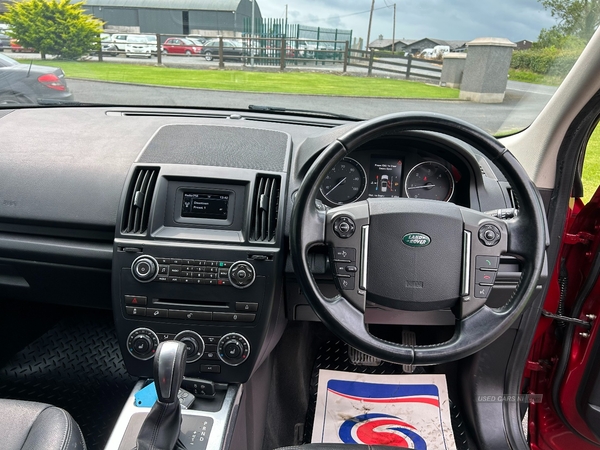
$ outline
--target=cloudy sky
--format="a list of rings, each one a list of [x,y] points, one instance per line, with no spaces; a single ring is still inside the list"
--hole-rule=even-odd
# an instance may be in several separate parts
[[[535,0],[376,0],[371,35],[371,41],[382,35],[386,38],[392,38],[392,27],[393,9],[385,6],[397,3],[396,38],[417,39],[426,37],[450,40],[469,40],[479,37],[505,37],[513,41],[525,39],[535,40],[541,29],[551,27],[555,22],[548,12]],[[288,5],[288,22],[314,26],[347,29],[353,29],[353,36],[366,38],[371,0],[256,0],[261,10],[263,17],[276,18],[284,17],[286,1]]]

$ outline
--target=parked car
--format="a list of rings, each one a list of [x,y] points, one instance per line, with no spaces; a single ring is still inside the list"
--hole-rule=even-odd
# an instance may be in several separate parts
[[[201,53],[202,47],[195,44],[192,40],[183,38],[171,37],[164,42],[162,46],[162,50],[164,54],[176,54],[190,56],[194,55],[198,55]]]
[[[12,39],[11,38],[10,43],[11,52],[16,53],[26,52],[29,53],[35,52],[35,49],[31,48],[25,48],[21,46],[17,39]]]
[[[144,56],[151,59],[152,54],[152,50],[155,45],[149,43],[146,37],[138,35],[129,35],[127,41],[125,45],[125,57],[136,56]]]
[[[10,47],[10,37],[4,34],[0,34],[0,52],[3,52],[5,48],[6,49],[9,49]]]
[[[196,46],[198,46],[202,47],[208,40],[207,38],[193,36],[189,36],[186,38],[193,42]]]
[[[239,60],[244,60],[245,54],[242,44],[236,41],[227,39],[223,39],[223,57]],[[219,39],[214,39],[206,42],[202,48],[201,53],[207,61],[212,61],[216,56],[218,59],[219,51]]]
[[[3,54],[0,54],[0,105],[21,104],[34,104],[69,101],[73,101],[73,95],[67,86],[64,73],[61,68],[26,64],[22,64]]]

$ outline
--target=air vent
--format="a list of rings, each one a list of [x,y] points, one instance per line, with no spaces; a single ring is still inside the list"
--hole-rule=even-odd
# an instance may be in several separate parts
[[[280,178],[269,176],[258,176],[256,180],[253,202],[252,218],[251,227],[250,240],[256,242],[274,242],[278,217],[280,189]]]
[[[122,234],[142,234],[146,233],[148,226],[151,203],[158,175],[158,169],[138,168],[132,179],[132,184],[129,189],[128,195],[123,212]]]

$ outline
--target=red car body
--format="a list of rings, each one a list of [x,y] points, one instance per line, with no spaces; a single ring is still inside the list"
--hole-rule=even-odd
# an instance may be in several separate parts
[[[163,53],[172,54],[179,54],[191,56],[200,54],[202,47],[197,46],[191,41],[187,39],[181,38],[177,38],[171,37],[166,40],[163,45]]]

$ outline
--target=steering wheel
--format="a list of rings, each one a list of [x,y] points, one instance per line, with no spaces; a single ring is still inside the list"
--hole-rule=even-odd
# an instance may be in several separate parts
[[[384,116],[364,122],[329,145],[311,165],[295,198],[291,222],[291,254],[296,275],[305,296],[320,320],[338,337],[358,350],[383,360],[401,364],[430,365],[454,361],[473,354],[497,339],[521,314],[533,295],[543,266],[547,244],[546,221],[539,194],[523,168],[510,152],[496,139],[468,123],[439,114],[399,113]],[[440,133],[457,138],[478,149],[494,162],[508,180],[519,202],[519,213],[515,219],[502,220],[475,210],[439,201],[402,198],[372,198],[323,211],[316,208],[316,196],[325,177],[335,164],[367,142],[383,135],[410,130],[422,130]],[[451,340],[433,345],[404,345],[379,338],[369,333],[364,316],[367,301],[399,310],[423,311],[450,308],[455,316],[455,330]],[[502,254],[514,255],[522,262],[522,274],[514,294],[503,307],[494,309],[485,305]],[[315,245],[328,245],[338,294],[328,299],[320,291],[311,273],[308,261],[308,251]]]

